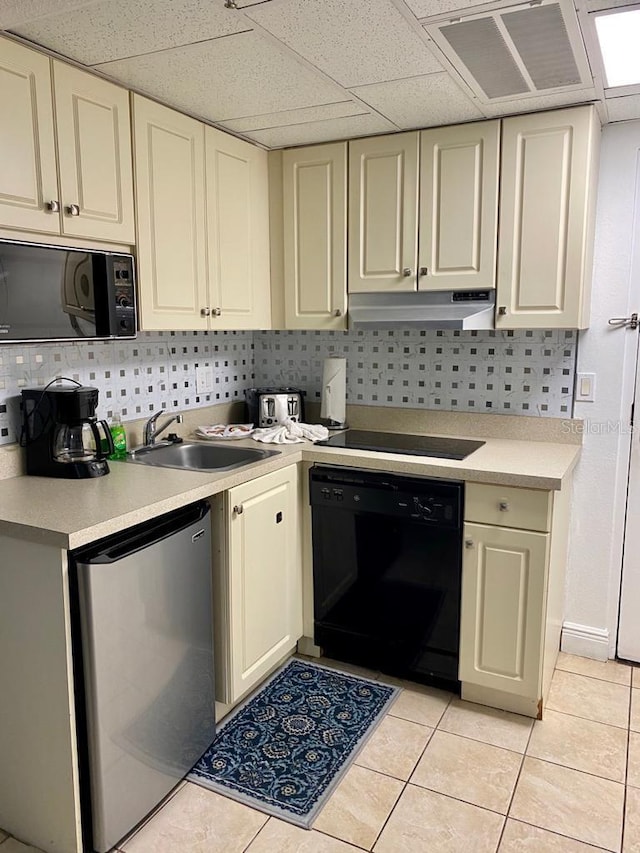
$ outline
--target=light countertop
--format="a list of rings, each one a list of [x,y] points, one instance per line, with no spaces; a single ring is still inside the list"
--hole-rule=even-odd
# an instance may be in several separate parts
[[[280,450],[278,455],[229,471],[204,473],[118,462],[110,463],[111,474],[96,479],[71,480],[26,476],[14,477],[0,481],[0,534],[68,548],[76,548],[133,525],[228,489],[262,475],[299,462],[322,463],[417,475],[546,490],[560,490],[567,480],[580,454],[579,445],[548,442],[487,438],[485,445],[463,460],[447,460],[418,456],[319,447],[309,443],[282,446],[261,445],[249,438],[233,444]]]

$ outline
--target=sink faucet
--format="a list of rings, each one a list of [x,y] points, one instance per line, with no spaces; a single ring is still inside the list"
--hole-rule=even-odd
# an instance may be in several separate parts
[[[183,417],[181,413],[170,417],[161,427],[157,428],[157,420],[163,413],[162,409],[149,418],[145,424],[143,430],[143,442],[145,446],[150,446],[154,445],[159,435],[174,421],[179,424],[183,422]]]

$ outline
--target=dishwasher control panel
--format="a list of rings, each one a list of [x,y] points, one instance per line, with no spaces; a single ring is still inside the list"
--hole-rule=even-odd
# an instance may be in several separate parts
[[[331,506],[337,509],[360,513],[376,513],[404,518],[442,526],[459,527],[462,517],[462,484],[457,481],[446,481],[390,475],[382,472],[362,471],[355,469],[341,469],[316,466],[310,470],[310,502],[312,506]]]

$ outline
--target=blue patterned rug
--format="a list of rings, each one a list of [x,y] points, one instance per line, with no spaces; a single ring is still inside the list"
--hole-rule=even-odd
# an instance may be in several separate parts
[[[214,741],[187,778],[193,782],[302,827],[309,828],[316,816],[354,758],[398,694],[399,689],[294,658],[224,721]]]

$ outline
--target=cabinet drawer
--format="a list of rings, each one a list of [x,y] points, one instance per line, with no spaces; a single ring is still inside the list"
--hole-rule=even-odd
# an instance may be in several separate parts
[[[552,503],[552,493],[547,491],[482,484],[468,483],[465,490],[465,520],[478,523],[545,532],[550,530]]]

